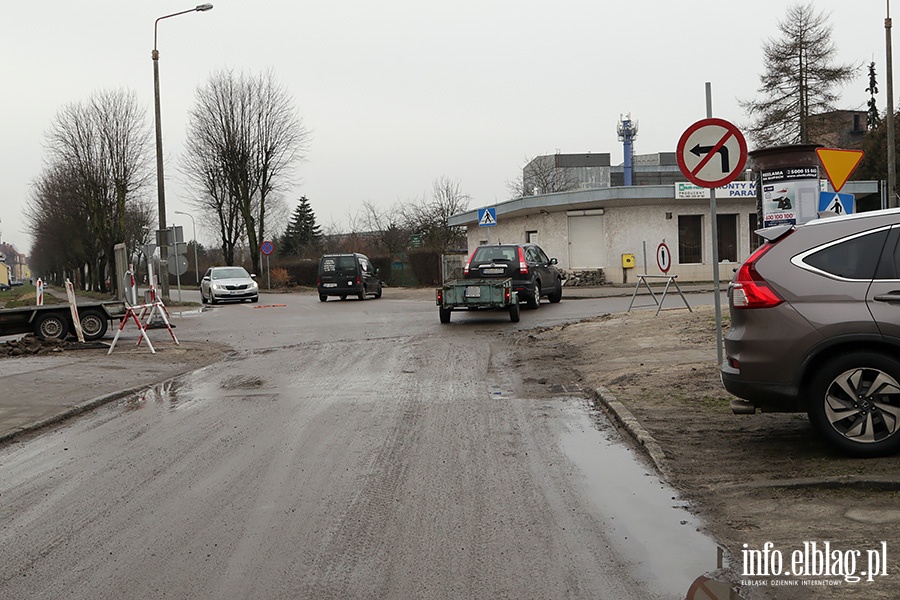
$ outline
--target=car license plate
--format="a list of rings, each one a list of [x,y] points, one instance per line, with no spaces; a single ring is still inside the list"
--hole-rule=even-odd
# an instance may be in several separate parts
[[[338,287],[336,283],[325,283],[324,282],[323,287],[328,288]]]
[[[486,275],[496,275],[503,274],[505,270],[506,269],[500,268],[484,268],[483,270],[482,268],[482,273]]]
[[[481,288],[477,286],[467,286],[465,292],[465,298],[481,298]]]

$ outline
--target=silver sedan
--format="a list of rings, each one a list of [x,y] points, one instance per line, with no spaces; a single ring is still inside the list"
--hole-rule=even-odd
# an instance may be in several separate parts
[[[213,304],[223,301],[241,301],[248,300],[252,302],[258,302],[258,284],[254,279],[255,275],[249,274],[243,267],[235,266],[219,266],[209,268],[200,284],[201,302]]]

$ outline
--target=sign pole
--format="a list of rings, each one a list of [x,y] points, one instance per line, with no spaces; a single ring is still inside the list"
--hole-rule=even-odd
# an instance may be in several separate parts
[[[721,366],[723,359],[723,344],[721,298],[720,287],[719,261],[718,242],[717,210],[716,187],[710,187],[710,202],[712,249],[714,294],[716,329],[716,340],[718,365]],[[707,118],[712,118],[712,105],[711,82],[705,82]]]

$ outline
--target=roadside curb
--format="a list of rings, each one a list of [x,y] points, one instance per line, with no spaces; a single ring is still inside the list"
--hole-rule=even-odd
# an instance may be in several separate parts
[[[660,475],[667,480],[671,480],[671,471],[669,467],[662,448],[625,405],[618,401],[610,391],[603,387],[596,387],[595,392],[600,402],[619,425],[624,428],[631,437],[643,448],[651,462]]]
[[[72,417],[89,411],[102,405],[118,399],[144,391],[159,384],[137,386],[124,390],[117,391],[82,402],[49,417],[22,426],[5,434],[0,434],[0,445],[23,435],[37,431],[46,427],[57,424]]]

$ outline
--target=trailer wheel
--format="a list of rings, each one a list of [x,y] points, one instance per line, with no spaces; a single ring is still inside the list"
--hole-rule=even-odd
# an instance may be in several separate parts
[[[520,308],[518,302],[513,302],[509,307],[509,313],[511,322],[520,322]]]
[[[65,317],[58,313],[51,312],[39,316],[35,322],[34,329],[35,335],[42,339],[58,339],[63,340],[67,337],[69,328],[68,323]]]
[[[440,318],[440,322],[445,324],[450,323],[451,319],[451,314],[452,310],[448,308],[441,307],[439,308]]]
[[[80,311],[79,316],[83,334],[86,341],[92,341],[100,339],[106,334],[108,326],[108,321],[105,315],[99,311],[93,310]]]

